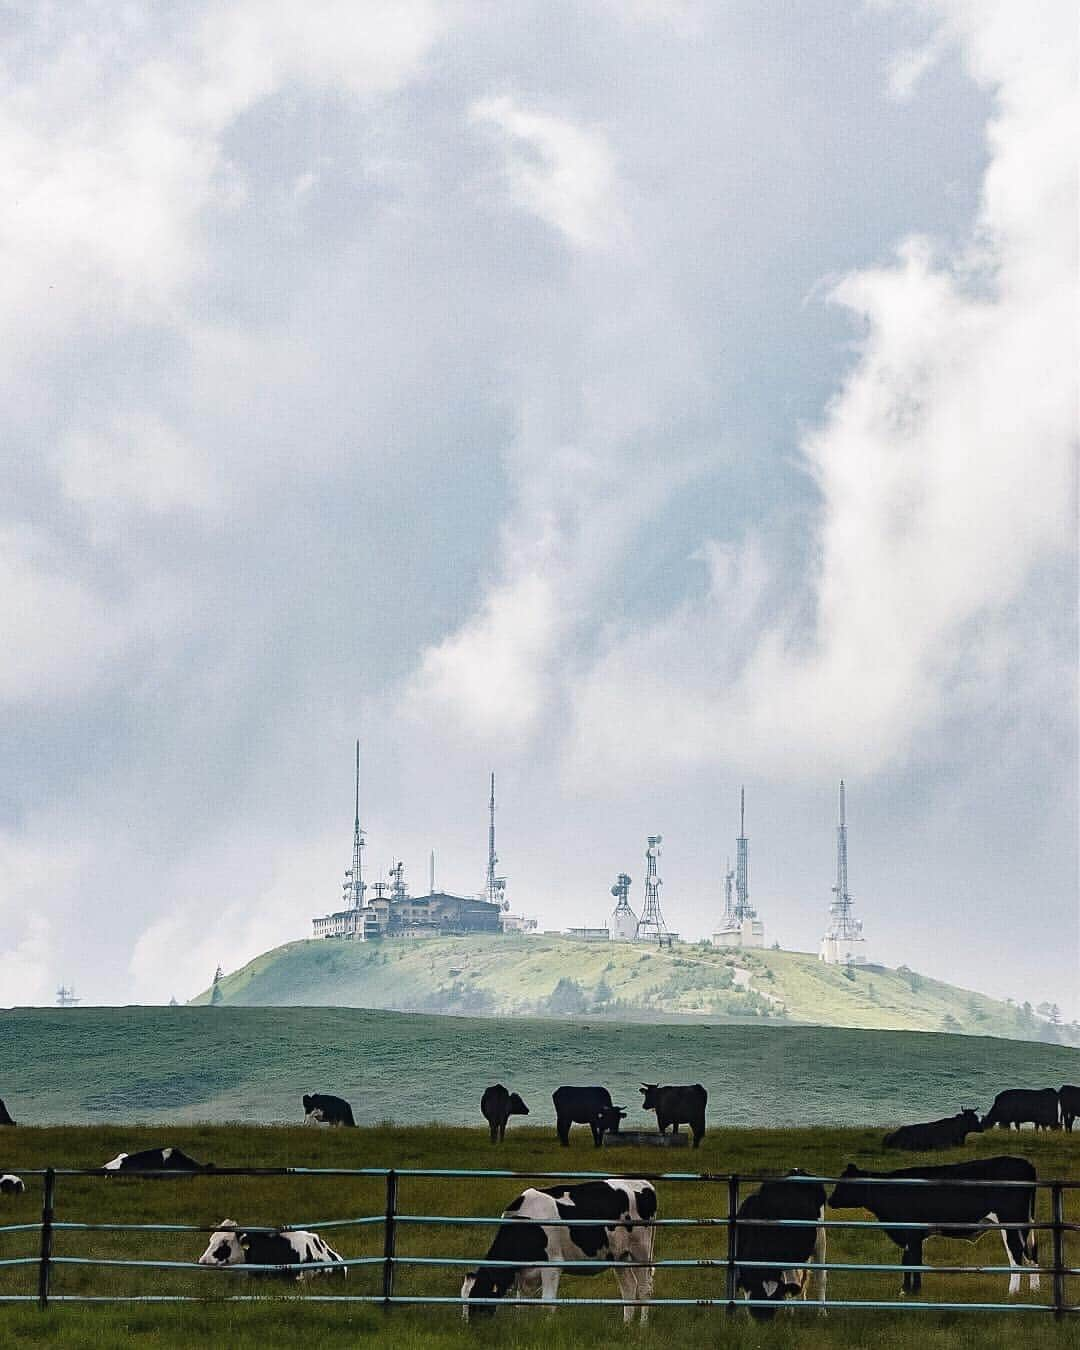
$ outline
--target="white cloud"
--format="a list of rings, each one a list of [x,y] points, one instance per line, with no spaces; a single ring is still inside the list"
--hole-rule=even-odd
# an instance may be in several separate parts
[[[894,263],[850,274],[833,289],[832,298],[865,326],[858,359],[818,428],[803,439],[803,455],[821,493],[820,515],[806,590],[745,639],[745,658],[732,665],[732,603],[716,580],[706,603],[685,608],[657,627],[651,646],[666,653],[665,670],[629,666],[622,648],[600,661],[578,687],[573,762],[599,771],[630,726],[656,728],[648,750],[655,761],[720,760],[779,772],[832,773],[855,760],[868,772],[907,755],[915,737],[936,725],[967,665],[979,665],[979,626],[1006,613],[1044,561],[1067,556],[1075,544],[1076,354],[1076,164],[1072,139],[1080,114],[1069,51],[1076,43],[1070,6],[1056,7],[1057,25],[1031,25],[1026,7],[946,4],[941,5],[972,67],[997,95],[982,209],[969,250],[940,260],[923,240],[907,240]]]
[[[476,102],[471,109],[471,120],[494,131],[502,146],[506,186],[514,202],[561,232],[573,245],[585,249],[607,249],[626,236],[628,226],[620,203],[615,159],[606,134],[601,128],[582,127],[562,117],[524,108],[515,98],[506,95],[488,97]]]

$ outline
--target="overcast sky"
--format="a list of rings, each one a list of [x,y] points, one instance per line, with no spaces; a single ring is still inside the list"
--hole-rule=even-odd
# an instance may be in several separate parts
[[[0,641],[0,1004],[49,1002],[63,979],[91,1003],[181,1000],[337,905],[351,847],[353,737],[360,736],[369,880],[401,856],[419,892],[434,847],[440,886],[471,894],[484,880],[488,770],[499,773],[499,849],[512,903],[550,927],[605,920],[614,875],[628,870],[639,909],[646,835],[660,831],[667,922],[692,938],[715,926],[745,781],[753,895],[772,942],[816,951],[834,882],[836,782],[848,781],[851,886],[873,958],[1078,1014],[1076,489],[1076,20],[1070,0],[495,2],[263,0],[142,6],[33,0],[4,6],[0,24],[0,324]]]

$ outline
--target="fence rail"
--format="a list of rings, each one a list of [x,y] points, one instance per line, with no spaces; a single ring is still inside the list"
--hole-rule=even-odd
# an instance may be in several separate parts
[[[252,1233],[278,1233],[372,1226],[383,1227],[383,1254],[346,1258],[339,1261],[215,1268],[188,1261],[57,1255],[53,1248],[57,1232],[214,1233],[221,1225],[65,1221],[56,1218],[57,1178],[179,1178],[185,1174],[164,1170],[117,1172],[104,1169],[21,1169],[21,1175],[42,1177],[41,1222],[0,1225],[0,1235],[33,1232],[40,1234],[37,1254],[0,1259],[0,1268],[38,1267],[37,1294],[0,1294],[0,1303],[48,1305],[52,1303],[204,1303],[260,1301],[260,1295],[128,1294],[55,1294],[50,1289],[53,1270],[62,1266],[197,1271],[203,1274],[290,1274],[381,1267],[381,1293],[305,1295],[318,1303],[459,1306],[466,1302],[459,1296],[395,1293],[395,1273],[401,1268],[520,1267],[520,1262],[472,1258],[398,1255],[397,1238],[401,1225],[448,1227],[495,1226],[506,1221],[501,1217],[401,1213],[398,1189],[403,1178],[549,1180],[633,1179],[667,1183],[697,1183],[726,1189],[726,1210],[723,1215],[629,1220],[619,1227],[726,1229],[728,1251],[722,1256],[619,1261],[619,1268],[714,1269],[726,1272],[723,1297],[514,1299],[514,1306],[693,1307],[703,1308],[778,1307],[773,1299],[736,1299],[738,1268],[776,1269],[776,1261],[739,1259],[737,1233],[742,1227],[928,1230],[927,1222],[838,1219],[737,1219],[741,1188],[772,1180],[830,1185],[846,1179],[826,1176],[665,1172],[615,1176],[610,1172],[521,1172],[501,1169],[237,1168],[213,1168],[198,1174],[207,1180],[222,1177],[351,1177],[384,1180],[382,1213],[277,1226],[237,1224],[238,1229]],[[1050,1265],[911,1265],[883,1262],[801,1262],[805,1271],[1029,1276],[1050,1276],[1053,1296],[1049,1302],[960,1302],[865,1299],[824,1299],[813,1302],[789,1301],[784,1306],[872,1310],[1050,1313],[1059,1318],[1080,1313],[1080,1305],[1066,1301],[1066,1279],[1080,1276],[1080,1268],[1065,1264],[1064,1235],[1080,1231],[1080,1223],[1065,1220],[1064,1194],[1080,1189],[1080,1181],[1010,1181],[858,1176],[859,1185],[1019,1188],[1050,1192],[1050,1220],[1025,1222],[934,1223],[934,1233],[1024,1229],[1052,1233],[1053,1256]],[[514,1223],[558,1227],[612,1226],[609,1219],[535,1220],[516,1218]],[[594,1260],[529,1262],[530,1268],[596,1271],[604,1262]],[[469,1305],[500,1305],[505,1300],[476,1298]]]

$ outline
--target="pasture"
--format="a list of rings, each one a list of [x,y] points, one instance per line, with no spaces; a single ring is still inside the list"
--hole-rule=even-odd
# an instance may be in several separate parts
[[[380,1293],[381,1266],[353,1268],[346,1283],[318,1278],[305,1287],[214,1270],[156,1271],[55,1265],[51,1294],[187,1295],[214,1300],[226,1294],[258,1292],[266,1304],[106,1305],[0,1306],[0,1340],[26,1345],[73,1346],[135,1338],[149,1346],[184,1346],[213,1339],[237,1348],[317,1341],[320,1346],[347,1346],[370,1334],[403,1346],[568,1346],[625,1336],[642,1346],[725,1342],[735,1347],[861,1347],[933,1350],[1010,1343],[1064,1348],[1076,1343],[1076,1323],[1055,1323],[1050,1315],[900,1312],[786,1311],[764,1327],[719,1308],[656,1308],[649,1326],[624,1333],[618,1308],[503,1309],[485,1325],[462,1326],[457,1306],[381,1308],[317,1303],[318,1293]],[[569,1150],[558,1147],[545,1105],[538,1102],[526,1128],[515,1118],[502,1147],[492,1147],[480,1129],[379,1127],[332,1131],[298,1127],[215,1126],[26,1128],[0,1131],[0,1171],[53,1166],[96,1167],[119,1151],[170,1143],[219,1166],[489,1168],[546,1171],[778,1173],[794,1166],[836,1176],[850,1160],[867,1167],[894,1168],[930,1157],[883,1151],[879,1129],[711,1130],[699,1151],[594,1150],[584,1130],[575,1130]],[[71,1222],[214,1224],[226,1217],[250,1224],[309,1223],[382,1213],[385,1192],[383,1179],[301,1176],[209,1177],[170,1180],[57,1178],[56,1218]],[[398,1212],[419,1215],[496,1215],[527,1182],[506,1178],[401,1178]],[[201,1233],[57,1232],[54,1255],[196,1261],[207,1242]],[[931,1159],[940,1163],[1010,1151],[1031,1158],[1043,1179],[1080,1179],[1080,1135],[996,1132]],[[398,1255],[481,1257],[493,1229],[403,1224],[398,1229]],[[659,1181],[660,1217],[720,1217],[727,1211],[725,1183]],[[920,1300],[1006,1301],[1007,1275],[929,1274]],[[829,1235],[829,1261],[896,1262],[898,1250],[878,1231],[833,1229]],[[723,1227],[659,1230],[656,1257],[723,1257],[727,1247]],[[655,1297],[723,1298],[723,1272],[714,1268],[658,1270]],[[936,1238],[926,1245],[931,1264],[1003,1264],[1001,1238],[988,1232],[977,1246]],[[832,1272],[829,1297],[896,1299],[900,1277],[895,1273]],[[401,1266],[394,1292],[456,1296],[462,1274],[449,1268]],[[382,1254],[382,1226],[331,1228],[324,1236],[345,1257]],[[25,1196],[0,1199],[0,1223],[37,1223],[41,1213],[40,1180],[32,1177]],[[597,1278],[564,1277],[560,1297],[616,1297],[615,1280],[606,1272]],[[37,1267],[0,1268],[0,1293],[35,1293]],[[0,1234],[0,1258],[37,1253],[37,1233]],[[1080,1234],[1067,1237],[1066,1264],[1080,1266]],[[1080,1192],[1068,1193],[1066,1219],[1080,1223]],[[1038,1291],[1020,1299],[1048,1303],[1050,1280]],[[1080,1277],[1069,1282],[1067,1302],[1080,1302]],[[830,1211],[829,1218],[866,1218],[865,1214]],[[1048,1197],[1043,1193],[1039,1217],[1048,1217]]]

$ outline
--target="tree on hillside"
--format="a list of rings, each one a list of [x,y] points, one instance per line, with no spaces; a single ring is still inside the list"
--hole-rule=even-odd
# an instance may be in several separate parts
[[[561,977],[547,1000],[546,1010],[550,1013],[560,1015],[571,1015],[586,1011],[587,1001],[584,989],[576,980],[566,977]]]

